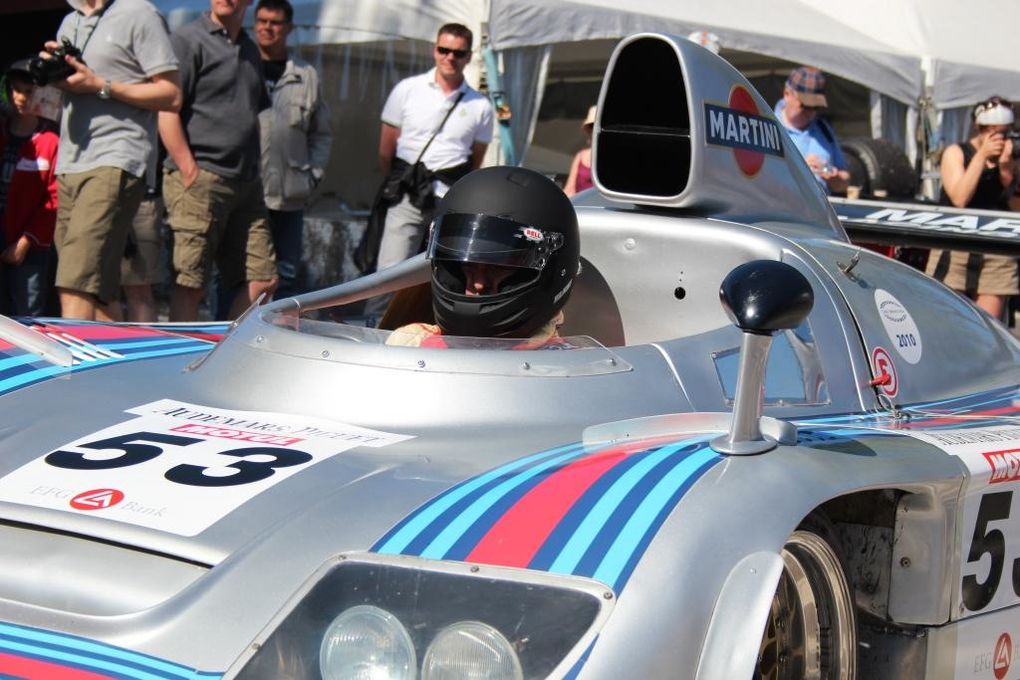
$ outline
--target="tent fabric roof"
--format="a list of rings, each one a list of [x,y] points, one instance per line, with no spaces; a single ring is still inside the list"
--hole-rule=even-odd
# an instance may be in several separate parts
[[[603,38],[621,38],[634,32],[649,31],[686,35],[695,30],[710,30],[719,36],[724,47],[754,52],[810,64],[860,83],[907,104],[914,104],[925,90],[926,80],[935,106],[940,109],[968,106],[995,94],[1020,101],[1020,59],[1016,46],[1016,32],[1020,22],[1020,2],[1013,0],[858,0],[852,3],[809,0],[772,0],[764,4],[751,0],[663,2],[659,0],[629,0],[623,9],[617,0],[490,0],[490,37],[497,49],[529,45]]]
[[[817,3],[819,11],[856,30],[863,30],[885,44],[896,45],[906,52],[916,55],[929,64],[933,100],[937,108],[949,108],[974,104],[996,93],[1014,101],[1020,100],[1020,52],[1017,48],[1017,33],[1020,28],[1020,2],[1014,0],[903,0],[858,0],[852,4]]]
[[[717,33],[724,47],[806,63],[854,81],[907,104],[915,104],[925,90],[925,72],[937,108],[965,107],[996,93],[1020,101],[1020,59],[1017,55],[1015,30],[1020,24],[1020,2],[1013,0],[858,0],[852,3],[809,0],[726,0],[686,0],[677,3],[660,0],[466,0],[294,0],[297,44],[347,43],[400,38],[433,41],[438,26],[455,19],[476,30],[487,22],[491,44],[496,50],[596,39],[618,39],[637,32],[662,32],[685,36],[696,29]],[[209,7],[208,0],[152,0],[173,28]]]
[[[798,0],[772,0],[765,4],[752,0],[692,0],[666,3],[659,0],[629,0],[623,10],[619,0],[490,0],[489,35],[494,48],[499,49],[593,39],[620,38],[637,32],[656,32],[686,35],[695,30],[706,30],[718,34],[723,47],[763,54],[812,65],[862,84],[905,103],[914,103],[922,93],[923,83],[920,58],[894,48]]]
[[[485,19],[485,3],[480,0],[389,0],[382,2],[359,0],[291,0],[294,10],[295,33],[291,41],[302,44],[322,44],[351,43],[400,38],[433,41],[440,26],[451,21],[458,21],[475,30]],[[209,0],[151,0],[157,9],[165,16],[172,29],[194,18],[201,12],[209,10]],[[250,9],[246,17],[247,26],[251,24],[255,9]]]

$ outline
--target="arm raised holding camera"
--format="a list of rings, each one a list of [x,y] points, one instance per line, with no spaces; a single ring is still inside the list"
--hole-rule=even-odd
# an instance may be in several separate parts
[[[171,71],[154,75],[148,81],[136,83],[118,82],[100,76],[83,62],[71,55],[66,55],[63,60],[75,71],[64,80],[52,82],[53,85],[65,91],[77,94],[94,94],[104,98],[113,99],[138,108],[154,111],[180,111],[181,95],[177,71]],[[45,45],[47,52],[39,55],[44,58],[52,58],[52,53],[60,48],[60,44],[54,41],[48,41]]]

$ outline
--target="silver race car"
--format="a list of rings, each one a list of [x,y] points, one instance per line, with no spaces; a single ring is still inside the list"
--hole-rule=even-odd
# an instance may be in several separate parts
[[[583,268],[565,310],[564,343],[557,351],[522,350],[502,340],[450,338],[446,348],[392,346],[390,332],[317,319],[312,311],[386,292],[403,293],[430,279],[424,256],[334,288],[255,308],[230,328],[126,325],[0,319],[0,678],[98,678],[379,679],[661,678],[678,679],[1016,679],[1020,667],[1020,342],[969,302],[908,266],[856,246],[766,103],[728,63],[686,40],[645,33],[622,41],[609,63],[595,128],[596,193],[577,204]],[[847,204],[838,206],[849,227],[976,238],[1016,254],[1020,222],[1001,216]]]

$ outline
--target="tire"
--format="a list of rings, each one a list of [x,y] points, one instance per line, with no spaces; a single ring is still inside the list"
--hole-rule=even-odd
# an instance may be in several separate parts
[[[851,176],[850,185],[862,186],[861,197],[879,197],[884,196],[890,198],[914,198],[917,188],[917,176],[905,154],[899,147],[884,139],[856,138],[842,142],[841,147]]]
[[[857,633],[853,597],[834,539],[834,534],[828,522],[809,518],[788,540],[781,553],[785,568],[773,600],[771,611],[761,642],[755,680],[855,680],[857,672]]]

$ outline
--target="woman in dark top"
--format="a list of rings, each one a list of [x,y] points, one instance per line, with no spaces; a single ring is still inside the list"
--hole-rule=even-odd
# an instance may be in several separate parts
[[[942,183],[941,204],[951,206],[997,210],[1010,210],[1009,202],[1016,185],[1017,163],[1012,154],[1012,142],[1004,136],[1014,122],[1013,105],[999,97],[993,97],[978,105],[974,111],[975,134],[965,143],[948,147],[943,154],[940,167]],[[932,250],[926,272],[954,289],[967,295],[992,316],[1001,319],[1007,296],[1018,294],[1018,266],[1016,257],[961,252]]]

